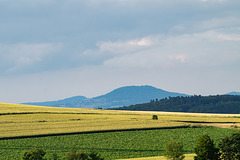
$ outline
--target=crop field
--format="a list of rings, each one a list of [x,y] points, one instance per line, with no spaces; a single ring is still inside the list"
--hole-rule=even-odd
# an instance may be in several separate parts
[[[203,134],[207,134],[218,144],[222,137],[231,135],[231,134],[240,131],[233,129],[228,129],[212,127],[204,127],[202,128],[191,128],[169,129],[133,131],[111,132],[102,133],[82,134],[75,135],[55,136],[46,137],[30,138],[16,139],[0,140],[0,159],[8,160],[16,160],[20,159],[21,153],[25,150],[30,149],[35,147],[44,149],[47,153],[46,158],[50,159],[53,153],[57,153],[60,157],[64,157],[70,149],[87,152],[94,151],[98,152],[103,157],[108,160],[113,159],[121,159],[130,158],[145,157],[162,156],[163,154],[164,144],[168,142],[171,138],[181,142],[183,144],[185,153],[194,153],[194,148],[197,137]]]
[[[8,160],[20,159],[21,153],[25,150],[30,149],[35,147],[42,148],[47,151],[47,158],[50,159],[53,153],[57,153],[60,157],[64,157],[67,152],[71,149],[79,150],[87,152],[94,151],[98,151],[105,159],[120,159],[142,157],[149,157],[162,156],[163,148],[164,144],[171,139],[177,140],[183,143],[185,153],[193,153],[195,142],[198,136],[205,133],[209,134],[218,144],[220,139],[240,130],[234,129],[227,129],[211,127],[197,128],[191,128],[191,126],[207,126],[230,127],[234,125],[237,129],[240,122],[240,115],[207,114],[154,112],[119,111],[109,110],[81,109],[45,107],[0,103],[0,159],[10,159]],[[9,139],[24,136],[33,136],[57,134],[63,133],[81,133],[81,134],[54,136],[31,138]],[[87,134],[92,131],[110,131],[105,133],[95,133]],[[152,120],[152,115],[158,115],[158,120]],[[190,128],[166,129],[169,128],[183,127],[190,126]],[[136,130],[135,129],[151,129],[162,128],[157,130]],[[125,131],[133,128],[136,131]],[[117,132],[111,132],[114,130],[124,130]]]
[[[208,125],[231,126],[235,122],[237,126],[240,121],[239,115],[199,114],[156,112],[145,112],[123,111],[102,110],[86,109],[59,108],[49,107],[43,107],[0,103],[0,138],[9,137],[40,135],[44,135],[61,133],[84,132],[92,131],[119,130],[129,129],[150,128],[172,127],[194,125]],[[158,115],[158,120],[152,120],[152,115],[154,114]]]

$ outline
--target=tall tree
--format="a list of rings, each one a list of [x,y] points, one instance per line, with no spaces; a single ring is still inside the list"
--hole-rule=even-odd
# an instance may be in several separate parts
[[[219,145],[220,146],[221,154],[221,158],[224,158],[222,159],[227,160],[240,159],[240,133],[234,133],[236,134],[232,134],[230,137],[226,137],[222,139]]]
[[[210,137],[206,134],[205,134],[201,136],[197,139],[195,149],[196,157],[195,155],[194,160],[217,160],[219,159],[219,155],[218,153],[219,149],[216,148],[213,142]]]
[[[183,154],[183,145],[180,143],[174,140],[170,140],[165,146],[165,150],[164,155],[168,158],[174,160],[182,160],[186,157]]]

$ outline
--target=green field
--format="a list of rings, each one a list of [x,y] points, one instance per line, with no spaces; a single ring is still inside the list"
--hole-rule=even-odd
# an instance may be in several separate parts
[[[174,139],[183,143],[185,153],[194,153],[194,148],[197,137],[203,134],[207,134],[217,143],[219,143],[220,139],[233,133],[239,131],[232,129],[227,129],[211,127],[206,127],[202,128],[196,128],[174,129],[146,130],[148,131],[135,131],[113,132],[104,133],[84,134],[75,135],[59,136],[36,138],[15,139],[9,140],[0,140],[0,159],[11,160],[20,159],[20,155],[24,150],[29,149],[36,147],[42,148],[47,151],[47,158],[50,158],[52,153],[57,153],[59,156],[64,157],[66,153],[71,149],[79,150],[87,152],[96,151],[100,153],[104,158],[109,159],[120,159],[129,158],[146,157],[161,156],[163,152],[164,144],[170,140],[170,139]]]

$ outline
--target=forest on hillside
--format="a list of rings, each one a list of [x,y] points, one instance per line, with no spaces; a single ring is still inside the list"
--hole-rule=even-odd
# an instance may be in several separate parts
[[[152,100],[148,103],[138,104],[134,105],[115,108],[117,110],[123,110],[144,111],[161,111],[176,112],[180,112],[201,113],[221,113],[236,114],[240,114],[240,96],[236,95],[221,95],[209,96],[193,95],[195,96],[191,96],[183,97],[185,96],[172,97],[161,99],[160,100],[156,99]]]

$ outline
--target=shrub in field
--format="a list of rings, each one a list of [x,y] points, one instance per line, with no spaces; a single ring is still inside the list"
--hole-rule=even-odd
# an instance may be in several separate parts
[[[234,133],[236,134],[232,134],[230,137],[226,137],[222,139],[219,145],[220,146],[221,154],[221,158],[225,160],[227,160],[240,159],[240,133]]]
[[[197,139],[195,148],[195,152],[197,156],[194,157],[194,160],[217,160],[219,159],[219,155],[218,153],[219,149],[215,147],[214,143],[213,142],[207,134],[201,136]]]
[[[53,153],[52,156],[52,160],[58,160],[59,158],[57,154],[58,153]]]
[[[81,152],[75,152],[77,151],[70,150],[67,154],[65,159],[68,160],[87,160],[88,157],[86,153],[85,155],[85,153],[80,151]]]
[[[157,115],[153,115],[152,118],[154,120],[158,120],[158,116]]]
[[[44,157],[46,153],[43,149],[35,148],[32,149],[28,151],[24,151],[22,157],[23,160],[44,160]]]
[[[182,144],[174,140],[170,140],[166,145],[165,143],[165,151],[164,153],[165,157],[166,157],[173,160],[182,160],[186,157],[183,154],[183,148]]]
[[[88,156],[89,156],[89,160],[104,160],[104,158],[102,158],[98,155],[99,154],[95,152],[91,152]]]
[[[82,151],[78,152],[71,150],[67,153],[65,160],[104,160],[104,159],[100,157],[97,153],[93,152],[89,154],[87,154],[83,152]]]

